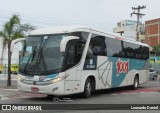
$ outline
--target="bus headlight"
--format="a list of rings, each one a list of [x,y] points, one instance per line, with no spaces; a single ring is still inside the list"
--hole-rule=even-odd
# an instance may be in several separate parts
[[[59,77],[54,79],[53,78],[52,83],[56,83],[64,79],[66,77]]]
[[[52,83],[56,83],[60,81],[60,80],[63,78],[59,77],[54,79],[53,78]]]
[[[20,80],[24,79],[21,77],[22,76],[17,75],[17,79]]]

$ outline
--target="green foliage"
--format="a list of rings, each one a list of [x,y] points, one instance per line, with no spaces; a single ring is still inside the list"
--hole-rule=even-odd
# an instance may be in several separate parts
[[[12,16],[9,20],[9,21],[4,24],[3,28],[0,32],[0,37],[4,38],[3,39],[3,43],[2,58],[3,58],[4,49],[8,48],[8,76],[7,85],[10,86],[11,84],[11,72],[10,68],[11,62],[11,57],[12,53],[10,52],[10,48],[12,41],[19,38],[23,38],[26,37],[27,33],[30,31],[35,29],[34,27],[29,24],[21,24],[21,23],[20,19],[18,15],[12,15]]]
[[[8,43],[10,43],[15,39],[20,38],[24,38],[26,35],[26,33],[34,29],[34,27],[29,24],[21,24],[20,19],[18,15],[13,15],[10,19],[9,21],[4,24],[3,29],[4,30],[0,31],[0,36],[4,38],[5,41],[6,39]],[[6,46],[6,42],[5,45],[3,46]]]
[[[153,46],[153,50],[157,56],[160,56],[160,44],[156,46]]]

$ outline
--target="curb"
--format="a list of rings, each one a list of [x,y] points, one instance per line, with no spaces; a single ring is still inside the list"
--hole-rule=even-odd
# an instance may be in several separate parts
[[[0,101],[8,99],[8,98],[2,95],[0,95]]]
[[[0,78],[0,80],[7,80],[7,78]],[[10,79],[13,80],[18,80],[16,79]]]
[[[3,86],[1,87],[0,85],[0,89],[5,90],[9,90],[7,89],[11,90],[14,89],[12,90],[17,89],[18,89],[17,86]]]
[[[0,80],[7,80],[7,76],[0,75]],[[11,76],[11,80],[17,80],[17,76]]]

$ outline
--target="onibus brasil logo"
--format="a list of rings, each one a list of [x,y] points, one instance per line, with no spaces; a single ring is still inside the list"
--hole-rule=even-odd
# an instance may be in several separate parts
[[[116,61],[117,74],[118,77],[120,75],[118,74],[125,73],[127,74],[129,69],[129,60],[127,61],[122,61],[121,59],[118,59],[117,63]]]

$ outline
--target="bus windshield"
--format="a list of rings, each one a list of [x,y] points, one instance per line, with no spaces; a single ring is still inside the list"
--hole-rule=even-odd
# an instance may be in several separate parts
[[[49,74],[58,73],[61,69],[63,61],[63,57],[61,52],[60,51],[60,43],[63,38],[67,36],[67,35],[62,34],[57,34],[59,35],[45,35],[39,36],[41,35],[35,36],[30,36],[26,39],[26,43],[24,45],[23,50],[20,54],[19,68],[19,72],[21,73],[33,75],[45,75]]]

